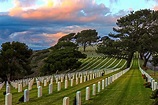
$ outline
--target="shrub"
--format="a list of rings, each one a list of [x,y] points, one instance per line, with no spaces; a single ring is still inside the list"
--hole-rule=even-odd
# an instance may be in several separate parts
[[[153,103],[152,105],[158,105],[158,98],[156,98]]]
[[[144,83],[145,88],[151,88],[151,83],[149,82],[145,82],[147,83]]]
[[[145,74],[142,74],[143,79],[146,79],[147,78]]]
[[[150,97],[152,99],[158,98],[158,89],[157,89],[153,91]]]

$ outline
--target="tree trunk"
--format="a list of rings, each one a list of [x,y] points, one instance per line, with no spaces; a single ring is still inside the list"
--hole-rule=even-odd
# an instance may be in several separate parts
[[[83,49],[85,53],[86,45],[85,43],[83,46],[85,48]]]
[[[134,54],[134,52],[130,52],[127,59],[127,68],[129,68],[131,64],[132,59]]]
[[[145,54],[141,53],[140,54],[140,59],[143,60],[143,55]]]
[[[147,63],[149,59],[152,54],[151,52],[149,55],[148,53],[145,57],[144,55],[144,62],[143,67],[146,67]]]
[[[149,59],[144,59],[143,67],[146,67],[148,60]]]
[[[10,82],[10,74],[7,74],[7,81]]]

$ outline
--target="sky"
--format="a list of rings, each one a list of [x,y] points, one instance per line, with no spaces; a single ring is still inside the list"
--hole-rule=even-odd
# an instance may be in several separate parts
[[[130,11],[136,11],[141,9],[145,9],[158,10],[158,0],[0,0],[0,45],[5,42],[18,41],[27,44],[31,49],[38,50],[48,48],[56,44],[59,38],[70,33],[76,33],[88,29],[96,29],[100,37],[108,35],[111,32],[113,32],[113,27],[116,27],[116,20],[130,13]]]

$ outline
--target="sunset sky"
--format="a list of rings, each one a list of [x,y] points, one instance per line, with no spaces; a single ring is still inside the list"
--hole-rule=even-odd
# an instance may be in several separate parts
[[[35,50],[47,48],[56,44],[57,40],[61,37],[69,33],[75,32],[76,33],[82,30],[87,29],[96,29],[99,35],[99,36],[103,36],[107,35],[112,32],[112,28],[116,26],[116,20],[132,11],[143,9],[147,9],[158,10],[158,0],[0,0],[0,45],[5,42],[12,41],[19,41],[27,44],[31,48]]]

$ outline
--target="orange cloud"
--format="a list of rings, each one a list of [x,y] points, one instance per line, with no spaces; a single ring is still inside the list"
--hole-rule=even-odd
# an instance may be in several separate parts
[[[59,19],[65,18],[67,19],[71,17],[75,11],[76,11],[80,10],[83,6],[81,5],[84,5],[78,2],[74,2],[73,0],[62,0],[64,1],[60,3],[56,6],[54,5],[55,3],[51,0],[46,0],[46,4],[41,7],[40,7],[36,9],[32,9],[25,11],[24,12],[24,8],[20,6],[18,1],[16,0],[15,0],[15,4],[16,6],[14,8],[10,10],[9,14],[12,16],[16,16],[24,18],[37,19],[42,19],[51,18],[57,20],[61,20]]]
[[[9,15],[12,16],[20,17],[28,19],[43,19],[60,20],[64,20],[77,21],[88,22],[96,20],[100,18],[100,14],[103,16],[107,13],[104,12],[108,10],[102,3],[102,5],[98,5],[95,1],[95,0],[60,0],[44,0],[45,3],[41,6],[35,9],[35,8],[24,9],[27,7],[23,7],[21,4],[20,6],[18,0],[15,0],[15,7],[10,10]],[[98,14],[99,16],[97,16]],[[92,8],[93,7],[95,8]],[[86,11],[87,10],[89,11]]]
[[[45,37],[46,41],[47,40],[53,39],[52,40],[56,42],[54,43],[55,42],[51,43],[50,47],[51,46],[52,46],[56,44],[59,38],[62,38],[60,37],[67,35],[65,33],[59,32],[55,34],[44,34],[43,37]]]
[[[157,6],[153,6],[155,7],[152,9],[157,10],[158,10],[158,5],[155,5]]]

